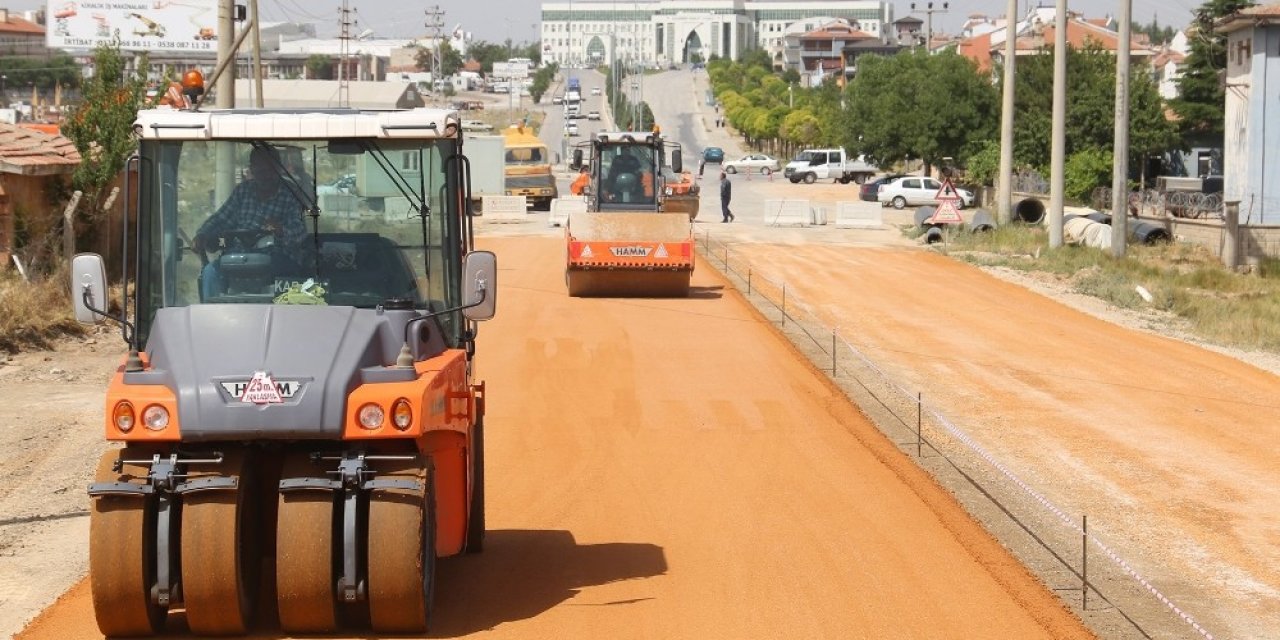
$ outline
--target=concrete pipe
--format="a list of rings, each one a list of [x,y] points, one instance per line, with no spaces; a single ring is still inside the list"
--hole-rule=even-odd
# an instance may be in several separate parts
[[[1101,224],[1111,225],[1112,217],[1110,214],[1102,212],[1094,212],[1083,216],[1088,219]]]
[[[993,216],[987,211],[983,209],[978,209],[971,215],[970,219],[966,224],[966,228],[972,233],[992,232],[996,226],[996,222]]]
[[[1046,208],[1043,202],[1035,198],[1027,198],[1018,202],[1014,209],[1014,219],[1029,224],[1040,224],[1046,215]]]
[[[933,217],[935,211],[935,207],[922,206],[917,208],[913,217],[915,226],[920,227],[926,226],[925,221]]]
[[[925,237],[926,244],[931,244],[938,243],[943,241],[943,229],[939,226],[935,225],[929,227],[926,232]]]
[[[1137,222],[1131,226],[1130,232],[1134,240],[1139,243],[1147,245],[1169,242],[1173,239],[1167,230],[1161,226],[1146,222]]]

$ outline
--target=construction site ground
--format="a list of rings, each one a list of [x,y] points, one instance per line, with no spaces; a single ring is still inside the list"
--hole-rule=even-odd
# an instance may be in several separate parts
[[[480,224],[480,245],[499,252],[499,318],[481,327],[476,374],[488,383],[489,544],[483,554],[442,563],[432,636],[667,638],[882,637],[947,638],[1202,637],[1188,617],[1218,638],[1269,638],[1280,625],[1280,408],[1276,358],[1213,349],[1186,341],[1167,317],[1116,312],[1044,280],[980,270],[908,241],[897,228],[910,214],[885,210],[885,224],[874,230],[770,226],[761,204],[766,198],[803,197],[824,208],[853,198],[854,185],[803,185],[734,176],[735,224],[721,224],[711,168],[695,230],[706,247],[688,299],[571,299],[564,294],[562,232],[539,213],[518,224]],[[100,451],[103,388],[122,354],[116,334],[101,333],[53,352],[20,354],[0,368],[0,635],[17,632],[22,640],[96,637],[85,571],[87,528],[85,485]],[[1088,515],[1090,530],[1129,563],[1129,573],[1091,548],[1089,607],[1080,609],[1080,535],[1064,523]],[[966,434],[967,445],[926,416],[920,457],[916,458],[914,395]],[[784,281],[793,320],[783,326],[772,287]],[[833,329],[841,342],[834,379],[824,345]],[[706,127],[690,119],[681,126],[705,138]],[[1186,611],[1180,618],[1151,589]],[[738,291],[750,270],[753,296]],[[720,274],[726,250],[732,272]],[[265,627],[255,637],[280,637]]]

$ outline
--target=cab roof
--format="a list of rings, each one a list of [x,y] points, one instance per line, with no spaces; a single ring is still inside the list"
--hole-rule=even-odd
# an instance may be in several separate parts
[[[452,110],[423,108],[405,110],[363,111],[352,109],[303,110],[254,110],[248,109],[191,111],[160,107],[139,112],[133,130],[142,139],[198,140],[237,139],[331,139],[354,138],[413,139],[438,139],[455,137],[460,129],[459,115]]]

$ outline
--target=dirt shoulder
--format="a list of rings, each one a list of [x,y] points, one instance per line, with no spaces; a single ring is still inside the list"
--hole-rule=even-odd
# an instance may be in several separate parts
[[[0,638],[13,634],[87,571],[88,499],[85,490],[101,452],[108,447],[102,436],[103,401],[107,382],[125,354],[118,332],[103,330],[83,339],[59,341],[55,350],[0,355],[0,575],[5,576],[0,588]]]

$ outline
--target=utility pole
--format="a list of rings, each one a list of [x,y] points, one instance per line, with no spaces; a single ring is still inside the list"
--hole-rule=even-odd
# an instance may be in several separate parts
[[[1128,203],[1129,192],[1127,182],[1129,147],[1129,94],[1132,0],[1120,0],[1119,33],[1115,106],[1115,124],[1113,170],[1112,234],[1111,249],[1113,257],[1122,259],[1126,254]]]
[[[923,3],[924,8],[916,9],[916,3],[911,3],[911,13],[916,14],[924,14],[926,18],[925,50],[927,54],[931,51],[932,37],[932,21],[934,13],[946,13],[949,6],[949,2],[942,2],[940,9],[934,9],[934,1]]]
[[[1061,247],[1063,243],[1064,199],[1065,178],[1064,174],[1065,160],[1066,60],[1067,0],[1057,0],[1055,20],[1054,72],[1052,119],[1051,179],[1049,218],[1049,245],[1051,249]]]
[[[339,10],[340,26],[340,45],[338,79],[339,84],[338,91],[338,107],[350,107],[350,80],[347,66],[347,62],[350,52],[351,29],[355,22],[350,15],[355,11],[349,8],[347,0],[343,0],[342,6]]]
[[[1000,175],[999,175],[997,219],[1000,224],[1008,224],[1012,219],[1012,190],[1015,83],[1017,21],[1017,0],[1008,0],[1006,15],[1006,35],[1002,97]]]
[[[261,59],[261,42],[259,9],[258,0],[250,0],[250,8],[254,42],[253,59],[254,69],[253,73],[255,106],[260,109],[264,108],[263,81],[263,71]]]
[[[235,13],[234,0],[218,0],[217,62],[223,69],[222,74],[217,77],[215,87],[215,107],[219,109],[235,109],[235,87],[236,67],[234,60],[236,48],[234,42],[236,38],[234,17]],[[215,145],[215,198],[218,203],[225,202],[235,187],[234,162],[234,143],[222,142]]]
[[[436,97],[437,104],[439,104],[438,84],[442,76],[441,41],[443,36],[444,18],[445,13],[438,4],[425,10],[427,18],[425,25],[427,29],[432,30],[433,48],[431,71],[432,83],[432,95]]]

